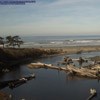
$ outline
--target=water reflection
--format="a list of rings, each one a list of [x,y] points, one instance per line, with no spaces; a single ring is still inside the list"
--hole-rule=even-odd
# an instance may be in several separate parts
[[[6,91],[12,94],[12,93],[14,94],[14,98],[17,98],[14,100],[18,100],[22,97],[23,97],[27,100],[32,100],[30,99],[35,100],[33,99],[40,100],[52,100],[50,99],[55,100],[55,99],[62,100],[66,100],[64,99],[73,100],[75,97],[75,100],[86,100],[86,99],[89,95],[89,93],[88,92],[91,87],[97,88],[96,85],[98,85],[97,80],[80,79],[80,78],[70,76],[69,78],[65,72],[61,72],[54,70],[44,69],[40,69],[38,70],[34,70],[35,73],[37,73],[37,77],[36,80],[32,80],[26,84],[23,85],[11,91],[7,88],[4,89],[4,91]],[[84,92],[84,96],[83,94]],[[81,98],[80,96],[81,94]]]

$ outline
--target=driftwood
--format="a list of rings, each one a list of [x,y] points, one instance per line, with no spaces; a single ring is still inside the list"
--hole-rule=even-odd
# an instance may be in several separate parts
[[[58,65],[68,65],[74,62],[78,62],[81,66],[83,63],[87,63],[88,61],[88,59],[69,59],[69,61],[60,61],[59,60]]]
[[[30,68],[46,68],[47,70],[47,68],[51,69],[62,70],[66,72],[69,72],[75,76],[83,77],[88,78],[92,78],[96,79],[100,78],[99,76],[98,78],[97,71],[97,70],[85,68],[81,68],[75,67],[72,65],[67,65],[66,67],[62,67],[54,66],[50,64],[38,63],[32,63],[27,66]]]
[[[25,77],[23,77],[19,79],[11,80],[0,82],[0,89],[7,87],[12,88],[12,89],[17,87],[21,85],[34,78],[35,78],[35,75],[33,73],[32,75]]]
[[[91,100],[97,95],[95,94],[91,94],[88,98],[87,100]]]
[[[95,89],[90,89],[90,95],[87,100],[92,100],[96,95],[97,97],[97,93]]]

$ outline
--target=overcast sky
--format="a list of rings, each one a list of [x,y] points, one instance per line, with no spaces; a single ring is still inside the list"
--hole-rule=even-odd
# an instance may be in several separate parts
[[[100,34],[100,0],[36,0],[36,3],[34,3],[23,5],[8,5],[10,6],[4,5],[0,5],[0,35],[4,34],[5,35],[10,35],[14,34],[21,35],[75,35],[86,34],[84,35],[91,34]]]

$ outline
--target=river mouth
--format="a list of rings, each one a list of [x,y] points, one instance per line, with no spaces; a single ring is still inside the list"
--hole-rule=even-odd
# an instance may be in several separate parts
[[[26,100],[86,100],[88,98],[89,94],[89,89],[91,88],[95,88],[99,94],[100,89],[99,87],[100,83],[98,80],[94,79],[89,79],[74,77],[69,77],[66,72],[60,71],[49,69],[29,69],[27,65],[26,64],[21,66],[20,66],[14,70],[5,74],[1,75],[0,77],[0,81],[4,81],[7,80],[20,78],[20,77],[34,73],[36,74],[36,78],[32,80],[31,80],[24,84],[18,87],[13,89],[9,89],[8,87],[1,90],[7,93],[12,94],[13,98],[13,100],[19,100],[23,98]],[[36,61],[50,64],[57,64],[58,61],[62,60],[65,55],[61,56],[57,56],[45,58],[39,59]],[[91,53],[74,54],[66,55],[73,58],[77,58],[81,56],[86,58],[88,57],[92,57],[98,55],[100,55],[100,52],[89,52]],[[100,96],[99,95],[93,100],[99,100],[100,98]]]

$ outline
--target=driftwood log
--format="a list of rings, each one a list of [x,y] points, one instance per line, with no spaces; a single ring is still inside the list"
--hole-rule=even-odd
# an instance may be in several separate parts
[[[91,94],[88,98],[87,100],[91,100],[96,96],[96,92],[95,94]]]
[[[12,88],[12,89],[24,84],[25,83],[28,81],[33,79],[34,77],[35,79],[35,75],[33,73],[32,75],[20,78],[20,79],[11,80],[5,81],[0,82],[0,89],[7,87]]]
[[[87,100],[91,100],[98,95],[97,94],[97,93],[95,89],[90,89],[90,95],[87,99]]]
[[[93,69],[85,68],[81,67],[81,68],[73,66],[74,65],[68,65],[65,67],[54,66],[51,64],[37,63],[32,63],[27,66],[30,68],[44,68],[48,69],[46,68],[53,69],[60,70],[71,73],[72,74],[75,76],[83,77],[88,78],[99,79],[100,77],[98,77],[97,73],[97,69]]]
[[[84,58],[76,59],[71,59],[69,58],[68,62],[67,60],[65,61],[60,61],[59,60],[58,65],[67,65],[71,64],[75,62],[78,62],[80,66],[84,63],[87,63],[88,61],[88,59],[82,59]]]

